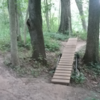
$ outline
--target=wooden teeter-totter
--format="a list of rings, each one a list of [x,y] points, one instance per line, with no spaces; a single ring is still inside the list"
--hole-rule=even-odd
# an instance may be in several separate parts
[[[70,83],[71,74],[73,67],[74,56],[77,43],[77,38],[69,38],[68,41],[65,46],[64,50],[63,50],[61,58],[58,64],[52,79],[51,82],[56,83],[61,83],[66,84]]]

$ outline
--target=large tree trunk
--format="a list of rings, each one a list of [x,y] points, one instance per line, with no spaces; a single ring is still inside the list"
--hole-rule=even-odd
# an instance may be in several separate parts
[[[86,31],[87,30],[86,23],[83,10],[83,5],[82,0],[75,0],[76,2],[76,4],[78,8],[81,19],[82,23],[83,30]]]
[[[29,0],[29,18],[27,22],[28,27],[29,29],[31,40],[32,45],[33,49],[32,57],[37,60],[40,60],[45,61],[46,56],[45,51],[44,41],[43,36],[42,27],[42,23],[41,8],[41,0]],[[42,57],[42,59],[38,59],[41,58]]]
[[[90,0],[89,3],[89,13],[88,28],[87,43],[86,47],[86,51],[83,59],[84,63],[88,63],[92,62],[95,63],[99,61],[99,10],[100,12],[99,7],[99,0]]]
[[[61,20],[60,20],[60,25],[58,30],[59,33],[67,34],[66,33],[69,34],[69,31],[70,31],[69,26],[71,26],[71,11],[70,11],[70,0],[61,0]],[[70,24],[70,25],[69,25]]]
[[[14,0],[9,0],[9,14],[10,22],[10,26],[11,40],[11,59],[12,63],[14,66],[18,65],[18,54],[17,41],[17,37],[16,24],[16,1]]]

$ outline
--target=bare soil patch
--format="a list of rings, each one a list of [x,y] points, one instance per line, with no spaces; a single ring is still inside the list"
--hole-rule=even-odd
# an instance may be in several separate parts
[[[87,85],[86,83],[79,85],[74,84],[70,84],[70,86],[63,85],[59,84],[54,84],[50,81],[53,74],[53,72],[57,62],[57,57],[58,53],[53,53],[47,52],[47,56],[48,64],[47,66],[39,65],[37,65],[38,63],[34,61],[32,61],[29,57],[30,53],[28,56],[27,54],[27,59],[23,57],[23,55],[20,57],[21,69],[25,69],[25,71],[21,71],[22,75],[19,75],[19,69],[13,69],[10,67],[6,67],[4,63],[5,59],[6,59],[7,55],[0,55],[0,100],[100,100],[100,96],[99,93],[95,92],[94,89],[88,88],[87,90],[87,86],[90,84]],[[23,53],[24,55],[26,51],[24,51]],[[81,87],[85,87],[84,89]],[[9,59],[9,54],[8,57]],[[36,77],[35,75],[36,73]],[[25,59],[22,59],[23,58]],[[24,73],[25,72],[27,73]],[[31,73],[32,72],[34,73]]]

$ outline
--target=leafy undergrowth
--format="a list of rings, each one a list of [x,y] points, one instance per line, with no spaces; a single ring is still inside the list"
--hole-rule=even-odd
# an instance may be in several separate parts
[[[71,84],[72,86],[81,87],[91,90],[95,91],[99,93],[100,93],[100,63],[94,63],[96,64],[90,63],[90,65],[83,65],[82,63],[82,59],[85,51],[85,47],[83,48],[81,48],[83,49],[79,51],[80,58],[78,64],[78,71],[75,72],[74,70],[73,73],[71,77]]]
[[[55,66],[57,62],[57,55],[54,54],[56,53],[49,53],[49,52],[45,55],[47,55],[47,65],[44,65],[40,62],[35,61],[37,60],[32,60],[31,57],[31,52],[28,52],[27,49],[22,50],[24,49],[22,49],[19,53],[19,56],[20,60],[19,58],[20,64],[20,66],[13,66],[12,67],[11,62],[9,58],[9,57],[5,59],[5,62],[4,62],[8,69],[14,71],[18,77],[31,77],[29,76],[34,77],[40,77],[44,76],[42,77],[47,76],[50,80],[49,76],[50,78],[53,74]]]
[[[62,40],[63,41],[69,38],[69,36],[67,35],[65,35],[61,33],[44,33],[44,38],[49,37],[56,40]]]
[[[87,34],[88,33],[84,32],[79,31],[81,32],[77,31],[75,32],[74,30],[72,35],[73,37],[77,37],[82,40],[86,40],[87,38]]]
[[[59,40],[65,41],[64,40],[68,39],[68,36],[66,35],[61,34],[57,33],[44,33],[44,40],[45,48],[47,51],[54,52],[59,50],[60,48],[60,44]],[[1,34],[0,37],[0,50],[3,51],[10,51],[10,38],[9,34],[4,33],[6,34]],[[25,45],[22,40],[21,43],[19,40],[18,42],[18,46],[20,52],[20,49],[25,48],[29,50],[31,50],[31,42],[30,37],[28,34],[27,36]],[[23,39],[23,36],[22,37]]]

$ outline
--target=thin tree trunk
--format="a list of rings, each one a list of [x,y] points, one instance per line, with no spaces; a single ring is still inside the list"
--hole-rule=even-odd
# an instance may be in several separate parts
[[[20,28],[20,19],[19,12],[17,11],[19,11],[18,7],[17,0],[15,0],[16,4],[15,7],[16,11],[15,9],[16,13],[15,11],[16,15],[15,18],[16,16],[16,29],[17,37],[17,41],[22,41],[21,37]],[[8,10],[9,13],[9,0],[7,0]]]
[[[76,4],[78,8],[81,19],[82,22],[82,26],[85,32],[87,30],[86,23],[83,10],[83,4],[81,0],[75,0],[76,2]]]
[[[7,0],[7,1],[8,13],[9,11],[9,0]]]
[[[61,12],[61,0],[59,0],[59,7],[58,18],[58,24],[60,24]]]
[[[90,0],[89,3],[89,13],[88,28],[87,42],[85,54],[83,58],[83,62],[87,64],[88,63],[92,62],[93,63],[97,63],[99,60],[99,16],[100,18],[99,11],[100,11],[99,8],[99,0]]]
[[[18,5],[18,12],[20,23],[19,24],[22,28],[24,24],[23,16],[21,8],[21,1],[17,1],[19,2]]]
[[[19,11],[18,7],[18,3],[17,0],[15,0],[16,4],[16,9],[15,7],[16,11],[16,29],[17,37],[17,41],[22,41],[21,37],[20,28],[20,24],[19,20],[20,22],[20,17],[18,11]]]
[[[26,44],[26,33],[27,25],[26,25],[28,18],[29,12],[28,8],[27,8],[25,20],[24,29],[24,44]]]
[[[29,18],[27,22],[28,27],[30,34],[32,46],[33,47],[32,58],[38,60],[43,61],[41,62],[46,63],[45,57],[46,59],[45,49],[43,36],[42,27],[42,23],[41,8],[41,0],[29,0]],[[40,59],[41,58],[43,59]]]
[[[10,22],[10,26],[11,40],[11,58],[12,64],[13,66],[17,66],[19,64],[18,59],[18,53],[17,42],[17,38],[16,25],[16,1],[14,0],[9,0],[9,14]]]
[[[49,13],[48,4],[48,0],[45,0],[45,5],[46,9],[45,7],[46,15],[45,13],[46,19],[47,29],[48,33],[50,31],[49,18]]]

